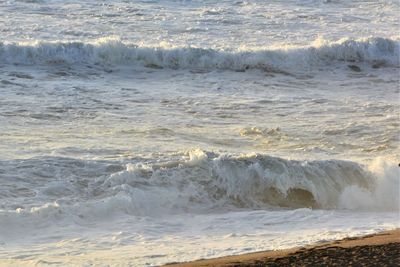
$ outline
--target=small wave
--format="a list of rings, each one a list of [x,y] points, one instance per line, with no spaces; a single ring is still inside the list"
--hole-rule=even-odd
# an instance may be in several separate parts
[[[400,48],[399,41],[386,38],[373,38],[356,40],[350,39],[345,39],[335,42],[330,42],[319,40],[308,46],[283,49],[260,49],[229,51],[189,47],[179,48],[151,47],[145,47],[123,42],[117,39],[107,38],[90,43],[78,42],[47,42],[41,41],[26,43],[0,43],[0,63],[5,64],[33,65],[38,64],[57,65],[61,64],[76,65],[98,65],[102,66],[119,65],[138,66],[159,69],[163,68],[174,69],[207,70],[213,70],[218,69],[223,70],[244,71],[248,69],[254,69],[285,74],[295,71],[305,71],[316,66],[324,66],[339,62],[354,62],[371,64],[374,68],[389,66],[399,67],[399,52]]]
[[[281,129],[278,127],[269,129],[267,128],[251,127],[247,127],[240,130],[239,133],[242,136],[270,136],[281,135]]]

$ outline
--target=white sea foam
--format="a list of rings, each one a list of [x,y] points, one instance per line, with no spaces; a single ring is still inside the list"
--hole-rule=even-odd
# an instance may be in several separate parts
[[[220,256],[269,249],[279,249],[373,232],[398,227],[398,212],[399,178],[395,163],[380,158],[368,166],[363,166],[354,162],[337,160],[303,161],[288,160],[256,154],[238,156],[227,154],[220,155],[200,150],[188,151],[185,159],[160,163],[125,163],[125,169],[93,179],[78,178],[80,187],[74,187],[58,180],[59,187],[46,183],[31,188],[37,192],[38,201],[47,199],[64,187],[74,193],[61,196],[56,201],[14,209],[0,210],[0,230],[0,242],[8,247],[2,255],[12,258],[4,263],[19,264],[19,254],[32,255],[24,264],[29,265],[41,264],[41,260],[51,260],[68,265],[79,265],[83,262],[102,262],[123,266],[127,262],[133,262],[135,266],[158,265],[173,261],[193,260],[199,258]],[[74,166],[85,167],[85,161],[65,160],[67,170]],[[91,162],[91,170],[104,171],[103,163]],[[211,247],[212,251],[199,249],[198,242]],[[73,261],[61,255],[76,255]],[[157,253],[153,251],[154,245],[158,247]],[[41,256],[31,254],[32,249]],[[55,164],[60,165],[61,160],[57,159]],[[61,173],[67,174],[61,165]],[[110,245],[114,249],[109,253]]]
[[[21,266],[51,264],[67,266],[98,265],[125,266],[156,266],[173,261],[183,261],[264,250],[285,248],[399,227],[398,109],[399,60],[398,1],[208,1],[206,6],[203,1],[83,1],[12,0],[0,2],[1,27],[0,64],[0,265]],[[191,148],[201,149],[182,153]]]
[[[215,209],[227,207],[249,208],[286,207],[294,208],[301,207],[312,207],[328,209],[357,209],[361,208],[369,210],[399,210],[398,199],[399,178],[396,164],[381,159],[373,163],[371,170],[354,162],[335,160],[309,161],[295,161],[260,155],[249,155],[237,156],[223,155],[217,156],[211,153],[196,150],[189,153],[190,159],[171,167],[170,163],[157,166],[129,165],[126,170],[112,175],[104,181],[103,186],[108,186],[119,192],[126,190],[125,186],[152,192],[160,198],[151,210],[160,205],[168,209],[194,210]],[[354,187],[370,195],[359,199],[353,195],[354,199],[346,200],[346,197]],[[146,195],[150,198],[143,201],[144,205],[148,205],[153,202],[151,194]],[[376,205],[368,205],[373,201]]]
[[[357,210],[390,210],[399,211],[400,201],[400,170],[396,163],[392,161],[386,161],[381,158],[378,158],[369,166],[369,170],[376,176],[371,187],[373,190],[367,190],[356,185],[349,186],[342,192],[339,198],[339,207]]]
[[[355,40],[346,38],[336,42],[330,42],[319,39],[307,47],[292,47],[283,49],[275,48],[263,48],[247,50],[243,49],[233,51],[188,47],[170,47],[166,46],[152,47],[145,47],[123,42],[115,38],[104,38],[92,43],[74,42],[48,42],[40,41],[32,42],[10,43],[4,42],[0,44],[0,63],[5,64],[11,64],[32,65],[36,64],[103,65],[121,65],[141,66],[153,68],[188,69],[197,69],[212,70],[217,69],[242,71],[248,69],[259,69],[264,71],[281,73],[306,70],[340,62],[353,62],[370,64],[374,67],[392,66],[399,67],[399,59],[400,43],[397,39],[379,38],[372,38]]]
[[[46,225],[56,221],[67,221],[78,224],[85,221],[102,221],[117,217],[123,214],[139,216],[158,216],[167,214],[220,212],[235,209],[245,209],[308,208],[369,210],[399,211],[399,180],[398,169],[394,163],[379,159],[368,168],[353,162],[336,160],[306,161],[295,161],[255,154],[238,156],[216,154],[199,150],[189,151],[187,160],[170,162],[159,164],[127,164],[125,170],[97,179],[86,189],[77,189],[77,193],[83,190],[88,190],[85,194],[85,198],[78,201],[82,192],[75,196],[70,196],[70,200],[65,199],[59,203],[55,202],[25,209],[19,208],[14,211],[0,211],[1,225],[23,225],[27,222],[35,221],[37,225]],[[40,189],[48,194],[52,187]],[[73,198],[75,203],[69,204]]]

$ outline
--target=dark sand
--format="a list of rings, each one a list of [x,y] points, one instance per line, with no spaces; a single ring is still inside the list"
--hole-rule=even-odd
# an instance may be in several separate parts
[[[205,267],[216,266],[261,266],[358,266],[400,266],[400,229],[356,238],[348,238],[341,240],[310,246],[277,251],[271,251],[252,253],[235,256],[229,256],[220,258],[173,264],[168,264],[167,267],[188,267],[201,266]]]

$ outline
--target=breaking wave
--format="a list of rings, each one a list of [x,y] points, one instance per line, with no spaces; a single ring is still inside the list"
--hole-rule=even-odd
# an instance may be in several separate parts
[[[186,213],[202,213],[226,211],[237,209],[289,209],[302,208],[367,210],[380,211],[399,211],[399,170],[396,164],[382,160],[377,160],[367,168],[354,162],[337,160],[305,161],[288,160],[258,154],[238,156],[228,155],[217,155],[213,153],[196,150],[188,153],[187,159],[160,163],[147,164],[143,163],[127,164],[123,170],[93,178],[80,177],[74,186],[65,181],[73,178],[66,178],[55,185],[53,181],[47,189],[43,184],[36,195],[43,199],[50,199],[55,195],[60,196],[58,200],[38,206],[4,210],[0,210],[0,225],[17,225],[22,223],[35,221],[39,224],[43,221],[50,222],[62,218],[76,222],[99,220],[107,220],[120,214],[147,216]],[[76,166],[86,164],[71,162]],[[70,166],[65,166],[66,171],[59,171],[64,174]]]
[[[91,66],[96,65],[105,66],[124,65],[146,67],[158,69],[164,68],[175,69],[227,70],[242,71],[249,69],[259,69],[265,71],[282,73],[296,71],[304,71],[316,67],[320,67],[333,64],[335,62],[350,62],[370,64],[374,68],[389,66],[399,67],[400,44],[398,40],[383,38],[373,38],[356,40],[352,39],[345,39],[335,42],[330,42],[318,40],[309,46],[303,47],[261,49],[228,51],[188,47],[184,48],[145,47],[123,42],[117,39],[106,38],[91,43],[77,42],[48,42],[40,41],[28,43],[0,43],[0,63],[5,64],[30,65],[41,64],[62,64]]]

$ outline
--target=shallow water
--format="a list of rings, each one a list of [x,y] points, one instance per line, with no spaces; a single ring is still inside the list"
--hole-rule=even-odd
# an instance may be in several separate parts
[[[264,250],[285,248],[399,227],[399,103],[399,70],[398,1],[236,1],[106,1],[1,1],[0,4],[0,202],[0,263],[4,265],[47,264],[69,265],[100,264],[143,266]]]

